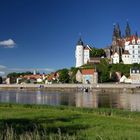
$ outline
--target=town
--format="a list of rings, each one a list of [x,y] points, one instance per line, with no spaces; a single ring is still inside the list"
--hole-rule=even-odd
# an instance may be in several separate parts
[[[11,73],[7,75],[7,77],[3,82],[3,83],[10,84],[16,83],[17,84],[31,83],[34,84],[38,83],[41,84],[66,83],[74,83],[93,84],[110,82],[127,83],[131,83],[135,84],[136,83],[140,83],[140,39],[137,33],[133,34],[131,32],[131,28],[128,22],[127,21],[125,31],[125,35],[122,35],[121,32],[119,24],[114,24],[112,36],[112,41],[111,45],[104,48],[96,48],[84,43],[82,39],[82,37],[80,37],[76,45],[75,50],[75,67],[71,67],[71,69],[64,68],[48,74],[44,74],[46,73],[40,74],[40,73],[36,71],[32,72],[16,73]],[[2,79],[1,82],[2,83]]]

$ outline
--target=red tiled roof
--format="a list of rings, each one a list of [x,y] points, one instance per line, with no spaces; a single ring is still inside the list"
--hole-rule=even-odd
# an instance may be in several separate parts
[[[82,69],[82,75],[93,75],[94,73],[94,69]]]
[[[130,36],[130,37],[126,39],[126,41],[130,41],[130,44],[132,44],[132,40],[135,40],[136,45],[137,43],[138,37],[137,37],[134,35]]]
[[[28,79],[35,79],[42,78],[42,75],[26,75],[24,76],[23,77],[23,78]]]

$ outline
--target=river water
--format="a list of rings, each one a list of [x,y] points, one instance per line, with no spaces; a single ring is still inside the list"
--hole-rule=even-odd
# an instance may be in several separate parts
[[[133,111],[140,111],[140,91],[136,92],[129,92],[125,89],[121,90],[114,90],[116,91],[108,90],[109,91],[103,90],[96,90],[92,92],[84,92],[80,91],[76,92],[71,92],[43,91],[39,91],[17,90],[0,90],[0,102],[3,103],[11,103],[30,104],[38,104],[57,105],[61,105],[72,106],[81,107],[98,108],[102,107],[113,108],[127,109]]]

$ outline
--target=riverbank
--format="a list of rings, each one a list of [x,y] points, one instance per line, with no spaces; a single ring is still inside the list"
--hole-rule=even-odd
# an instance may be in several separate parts
[[[64,91],[62,90],[71,91],[75,91],[79,90],[79,91],[85,88],[87,88],[91,91],[95,90],[96,89],[131,89],[129,90],[136,89],[140,89],[140,85],[138,84],[126,84],[110,83],[106,83],[104,84],[91,84],[93,85],[89,84],[49,84],[51,85],[47,84],[12,84],[6,85],[8,84],[2,84],[0,85],[0,89],[23,89],[36,90],[40,89],[41,90],[59,90]]]
[[[14,138],[19,140],[30,139],[30,140],[37,139],[39,140],[44,139],[50,140],[54,139],[65,140],[95,140],[99,139],[108,140],[108,139],[113,140],[131,140],[136,139],[134,140],[139,140],[140,136],[139,130],[140,130],[140,112],[131,112],[122,110],[110,109],[97,109],[79,108],[59,106],[59,107],[46,106],[34,105],[26,105],[4,104],[0,104],[0,139],[5,139]]]

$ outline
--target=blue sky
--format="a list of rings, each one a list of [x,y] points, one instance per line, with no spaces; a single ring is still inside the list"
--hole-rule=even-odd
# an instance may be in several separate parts
[[[4,71],[23,71],[36,69],[43,70],[47,72],[50,70],[55,70],[63,68],[69,68],[75,65],[75,47],[80,33],[82,36],[82,38],[85,43],[98,48],[104,47],[111,44],[113,24],[117,22],[119,23],[123,34],[127,19],[130,24],[131,28],[133,32],[137,31],[140,35],[140,9],[139,11],[140,1],[138,0],[73,0],[0,0],[0,74]]]

